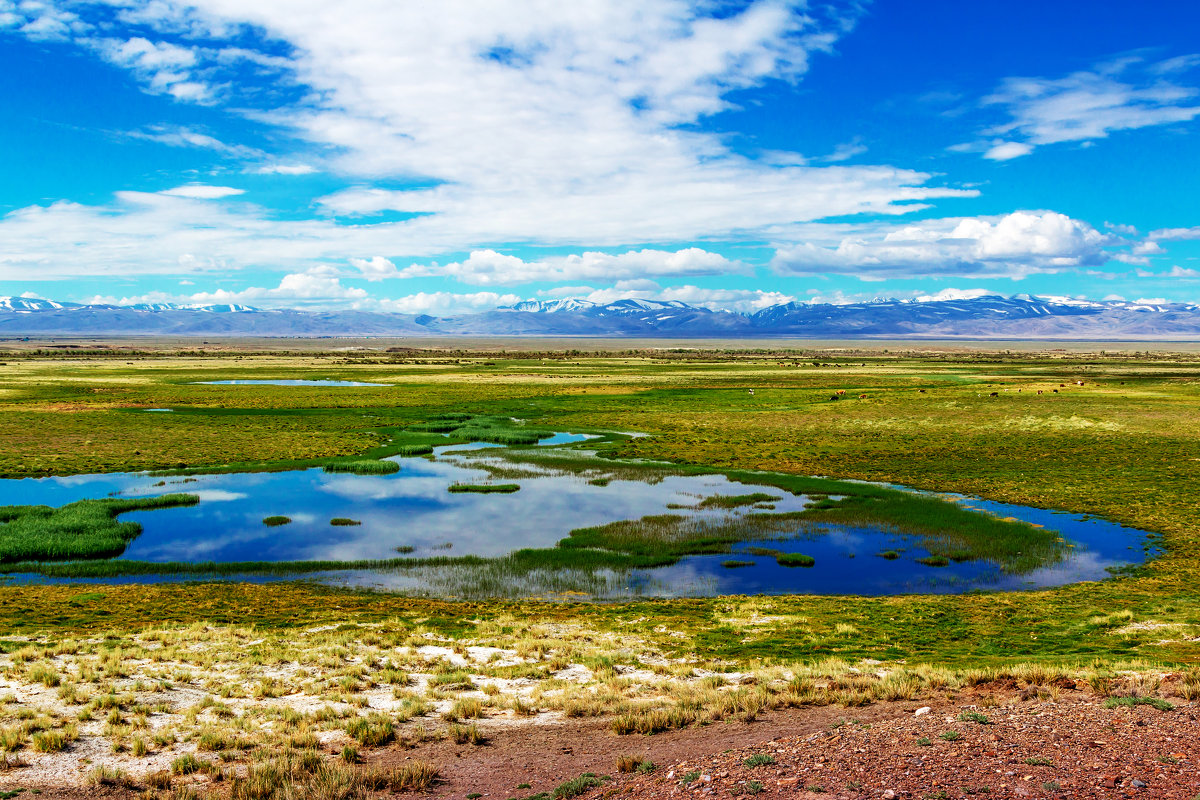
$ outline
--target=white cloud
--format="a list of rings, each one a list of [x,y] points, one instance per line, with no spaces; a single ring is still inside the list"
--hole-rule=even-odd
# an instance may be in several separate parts
[[[394,263],[388,259],[379,256],[375,256],[370,259],[354,258],[349,259],[349,263],[360,271],[363,277],[372,282],[379,281],[384,279],[397,277],[399,273]]]
[[[1034,273],[1059,271],[1069,267],[1100,264],[1108,257],[1101,249],[1107,238],[1088,224],[1052,211],[1021,212],[995,217],[971,217],[921,221],[906,225],[848,226],[809,226],[798,233],[810,232],[812,240],[778,248],[772,264],[778,272],[786,274],[836,273],[852,274],[864,279],[913,276],[966,275],[1018,279]]]
[[[1200,226],[1189,227],[1171,228],[1155,230],[1148,234],[1148,239],[1157,240],[1193,240],[1200,239]]]
[[[834,163],[842,162],[850,159],[867,151],[869,149],[856,138],[855,140],[837,145],[832,153],[823,157],[820,160],[825,162]]]
[[[1029,154],[1033,150],[1033,146],[1025,143],[1017,142],[1001,142],[990,147],[984,152],[983,157],[991,160],[1002,161],[1009,160]]]
[[[153,126],[145,130],[126,131],[123,136],[135,139],[155,142],[174,147],[185,147],[212,150],[225,155],[239,158],[252,159],[264,158],[266,154],[255,148],[239,145],[228,144],[210,135],[180,126]]]
[[[1139,233],[1138,229],[1134,226],[1120,223],[1114,223],[1106,221],[1104,226],[1115,233],[1126,236],[1137,236]]]
[[[527,262],[517,257],[490,250],[473,251],[466,260],[442,265],[413,265],[391,274],[388,270],[389,265],[373,261],[370,265],[352,262],[371,278],[446,276],[473,285],[508,285],[538,281],[591,280],[616,280],[648,276],[727,274],[746,271],[744,267],[717,254],[693,247],[672,252],[646,249],[616,255],[600,252],[588,252]]]
[[[1169,271],[1161,272],[1154,272],[1140,269],[1136,271],[1137,276],[1141,278],[1160,279],[1170,278],[1183,279],[1188,279],[1200,277],[1200,271],[1175,265]]]
[[[195,199],[217,199],[244,194],[244,190],[231,187],[197,184],[188,184],[166,190],[159,193],[168,196]]]
[[[377,304],[378,310],[409,314],[447,315],[491,310],[501,306],[511,305],[521,301],[521,297],[514,294],[499,294],[492,292],[462,293],[440,292],[426,293],[422,292],[398,298],[379,300]]]
[[[316,168],[307,164],[266,164],[248,171],[258,174],[270,174],[294,176],[312,174],[318,171]]]
[[[159,0],[143,6],[108,0],[120,19],[137,23],[139,36],[117,37],[97,2],[77,6],[90,20],[73,41],[132,72],[147,90],[197,102],[226,104],[230,110],[309,141],[315,150],[336,154],[321,166],[359,181],[361,188],[327,196],[320,204],[335,215],[412,212],[413,219],[340,231],[313,225],[339,244],[354,240],[342,257],[423,258],[516,242],[594,248],[752,236],[774,227],[836,215],[910,213],[939,197],[976,196],[976,191],[930,186],[931,174],[884,165],[817,167],[757,160],[736,154],[718,134],[703,133],[692,123],[727,108],[729,92],[778,80],[799,81],[814,54],[825,52],[853,22],[853,16],[821,24],[801,9],[773,0],[755,0],[736,13],[715,13],[709,5],[673,0],[613,0],[602,4],[449,1],[435,5],[352,0],[337,4],[268,0]],[[247,85],[233,66],[248,63],[267,71],[301,100],[263,111],[264,103],[233,103],[232,98],[259,91],[261,79]],[[185,251],[199,260],[221,258],[232,268],[260,255],[227,247],[241,241],[237,230],[212,252]],[[85,222],[86,230],[65,230],[65,239],[80,242],[97,230],[78,208],[68,221]],[[181,255],[157,246],[139,251],[146,261],[173,261]],[[244,224],[269,228],[269,237],[285,238],[291,225],[267,225],[261,214]],[[63,254],[44,241],[36,257],[53,262]],[[175,230],[167,238],[216,239],[200,232]],[[95,209],[94,215],[114,221],[126,208]],[[180,134],[179,143],[219,149],[212,143]],[[832,156],[846,158],[859,146],[851,142]],[[391,188],[401,183],[423,187],[406,192]],[[272,42],[257,53],[254,41]]]
[[[1176,75],[1194,66],[1195,58],[1190,56],[1152,64],[1135,57],[1124,58],[1056,79],[1038,78],[1007,78],[996,91],[984,99],[984,105],[1002,108],[1010,119],[984,131],[985,135],[1005,137],[1011,141],[993,142],[984,157],[1001,160],[1027,154],[1036,146],[1064,142],[1086,142],[1107,137],[1112,132],[1186,122],[1200,116],[1199,89],[1175,81]]]

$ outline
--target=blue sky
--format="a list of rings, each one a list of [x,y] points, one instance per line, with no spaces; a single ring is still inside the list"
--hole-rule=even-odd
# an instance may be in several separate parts
[[[0,0],[0,292],[82,302],[244,303],[261,307],[355,308],[441,314],[485,309],[526,299],[645,297],[749,311],[779,302],[839,302],[875,297],[924,298],[983,293],[1200,301],[1200,39],[1200,5],[1184,0],[1140,3],[946,2],[939,0],[810,3],[637,0],[579,3],[495,0],[412,5],[384,0],[195,0]]]

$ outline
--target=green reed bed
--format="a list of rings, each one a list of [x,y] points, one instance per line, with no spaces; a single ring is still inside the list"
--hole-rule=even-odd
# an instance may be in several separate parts
[[[894,490],[882,490],[881,494],[847,496],[803,511],[803,518],[810,522],[857,527],[885,527],[910,536],[931,554],[922,563],[932,566],[943,566],[949,561],[987,560],[1014,574],[1022,574],[1062,559],[1068,547],[1056,532],[1014,519],[1004,519],[982,512],[971,510],[935,497]]]
[[[292,518],[282,515],[272,515],[262,519],[263,524],[270,527],[276,527],[286,525],[292,522]]]
[[[519,484],[468,484],[456,483],[450,485],[447,490],[451,493],[466,493],[489,494],[499,493],[504,494],[513,493],[520,490]]]
[[[57,508],[41,505],[0,507],[0,563],[28,560],[60,560],[86,558],[107,558],[119,555],[125,550],[127,543],[142,532],[141,524],[130,521],[117,521],[116,516],[126,512],[195,505],[200,499],[192,494],[169,494],[156,497],[121,499],[110,498],[81,500]]]
[[[476,442],[484,442],[505,445],[526,445],[535,444],[542,439],[551,437],[554,432],[539,430],[529,430],[514,428],[468,426],[455,429],[452,434],[453,438]]]
[[[401,468],[397,462],[392,461],[364,459],[360,460],[331,462],[323,466],[324,471],[330,473],[346,473],[358,475],[374,475],[393,474],[399,472]]]
[[[752,494],[731,496],[725,495],[714,495],[703,499],[696,507],[700,509],[718,508],[723,509],[734,509],[761,503],[767,503],[779,501],[781,497],[762,493],[750,493]]]

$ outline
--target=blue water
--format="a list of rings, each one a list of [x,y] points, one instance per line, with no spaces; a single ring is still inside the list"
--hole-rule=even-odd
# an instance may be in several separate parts
[[[396,558],[398,548],[412,548],[412,556],[499,556],[521,548],[550,548],[574,529],[662,513],[685,514],[714,520],[755,509],[670,509],[669,505],[693,506],[703,497],[761,492],[777,497],[774,512],[802,510],[809,500],[773,487],[733,483],[723,476],[665,476],[656,483],[613,479],[604,487],[587,482],[605,471],[602,463],[589,475],[561,474],[519,463],[506,465],[537,474],[495,479],[474,460],[489,457],[481,444],[438,447],[436,458],[396,458],[402,471],[389,475],[328,474],[319,469],[159,478],[141,472],[0,481],[0,505],[31,504],[61,505],[78,499],[111,496],[140,497],[180,491],[199,495],[199,505],[125,514],[145,528],[120,558],[156,562],[347,560]],[[746,543],[815,557],[814,568],[782,567],[772,557],[748,555],[740,545],[730,555],[689,557],[670,567],[615,576],[606,596],[789,593],[887,594],[1043,587],[1108,577],[1107,569],[1142,560],[1146,534],[1100,519],[957,497],[953,500],[993,514],[1013,517],[1056,530],[1073,544],[1062,561],[1024,575],[1010,575],[986,562],[963,562],[935,568],[915,562],[928,554],[911,538],[894,531],[833,526],[800,528],[779,540]],[[438,591],[438,576],[416,576],[406,569],[327,573],[308,577],[325,582],[410,591]],[[449,493],[446,488],[453,483],[518,482],[521,491],[511,494]],[[541,445],[582,441],[582,434],[558,434]],[[294,521],[278,528],[263,525],[263,517],[285,515]],[[731,559],[754,561],[753,567],[727,568],[721,563]],[[335,516],[360,520],[357,526],[330,526]],[[160,575],[118,579],[132,582],[164,580]],[[886,561],[877,553],[898,550],[902,558]],[[276,580],[277,576],[255,576],[252,580]],[[530,594],[544,593],[531,585]]]
[[[276,380],[248,380],[223,380],[194,382],[198,385],[261,385],[294,386],[343,387],[379,387],[390,386],[390,384],[329,380],[286,380],[282,379]]]

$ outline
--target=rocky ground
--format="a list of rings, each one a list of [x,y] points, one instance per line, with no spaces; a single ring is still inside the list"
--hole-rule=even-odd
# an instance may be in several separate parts
[[[582,800],[750,796],[812,800],[902,798],[1157,798],[1192,800],[1200,795],[1200,706],[1175,700],[1170,709],[1149,704],[1105,706],[1105,701],[1087,692],[1064,691],[1056,698],[1021,698],[1021,694],[983,685],[971,692],[922,701],[881,702],[864,708],[831,707],[775,710],[752,722],[728,721],[647,736],[616,736],[604,719],[568,719],[493,729],[485,745],[457,744],[445,738],[412,746],[389,745],[367,755],[367,767],[384,768],[415,760],[431,761],[441,768],[441,780],[425,798],[554,798],[580,796]],[[70,787],[19,783],[10,771],[4,786],[55,798],[154,797],[141,786]],[[229,788],[198,775],[187,785],[192,797],[225,797]]]
[[[707,754],[667,762],[644,774],[621,775],[591,790],[587,797],[637,798],[750,796],[826,800],[834,798],[1165,798],[1189,800],[1200,796],[1200,727],[1194,706],[1180,705],[1169,711],[1146,705],[1109,707],[1093,696],[1069,695],[1052,702],[1024,703],[1017,699],[992,708],[965,702],[903,703],[876,709],[877,713],[810,732],[803,730],[722,751],[714,747]]]

